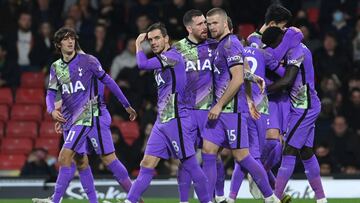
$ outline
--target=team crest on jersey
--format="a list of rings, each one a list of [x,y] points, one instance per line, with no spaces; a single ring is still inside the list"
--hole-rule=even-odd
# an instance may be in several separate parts
[[[83,73],[82,72],[83,68],[79,67],[78,66],[79,76],[82,77]]]

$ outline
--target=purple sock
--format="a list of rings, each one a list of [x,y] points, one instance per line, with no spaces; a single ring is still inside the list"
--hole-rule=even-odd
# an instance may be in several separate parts
[[[215,188],[215,194],[218,196],[224,196],[224,187],[225,175],[224,166],[222,161],[221,158],[218,158],[216,163],[217,173],[217,178]]]
[[[98,203],[96,192],[95,188],[93,175],[91,171],[91,168],[88,166],[86,169],[82,170],[79,171],[79,176],[81,184],[84,190],[88,197],[90,203]]]
[[[320,169],[319,164],[315,155],[313,155],[310,159],[306,160],[302,160],[305,169],[305,173],[310,184],[315,194],[316,199],[320,199],[325,198],[325,196],[321,180],[320,173]]]
[[[281,165],[278,171],[275,186],[275,195],[280,199],[281,199],[285,188],[287,183],[291,176],[293,172],[295,165],[296,160],[296,156],[284,155],[283,154]]]
[[[55,188],[53,199],[53,202],[55,203],[59,203],[69,184],[73,176],[72,170],[71,167],[63,166],[61,166],[59,170],[59,172],[56,183]]]
[[[208,190],[211,197],[213,197],[216,183],[217,176],[216,163],[217,155],[213,154],[210,154],[202,153],[203,165],[203,170],[207,178],[209,183],[207,184],[209,185]]]
[[[255,182],[265,198],[270,196],[274,193],[273,192],[268,181],[267,175],[265,170],[262,165],[261,165],[250,155],[249,155],[239,162],[239,163],[241,167],[242,168],[250,173],[253,178],[254,182]]]
[[[275,186],[276,178],[272,171],[270,170],[266,172],[268,173],[267,174],[270,185],[273,190],[275,190]]]
[[[122,189],[126,192],[130,192],[129,191],[132,185],[132,183],[129,177],[127,170],[123,164],[117,159],[116,159],[110,163],[107,167],[112,173],[117,182],[121,185]]]
[[[127,199],[131,202],[133,203],[137,203],[142,195],[149,186],[153,176],[155,170],[151,168],[149,168],[141,167],[140,170],[139,174],[136,180],[130,189]]]
[[[265,145],[263,150],[262,153],[263,164],[266,171],[268,171],[270,170],[281,160],[282,146],[279,140],[272,139],[268,139],[265,141]]]
[[[207,203],[211,201],[211,196],[209,195],[208,188],[208,180],[200,166],[196,159],[195,155],[192,156],[184,160],[182,160],[182,165],[184,168],[190,175],[194,183],[194,188],[197,195],[201,203]],[[216,160],[216,155],[214,155],[214,156]]]
[[[180,202],[188,202],[189,198],[189,192],[191,184],[191,177],[189,173],[185,169],[181,163],[178,170],[177,178],[178,180],[178,189],[180,198]]]
[[[235,167],[231,178],[231,182],[230,189],[229,198],[233,199],[235,200],[237,196],[239,190],[243,180],[245,176],[245,172],[242,169],[240,165],[236,161],[235,163]]]

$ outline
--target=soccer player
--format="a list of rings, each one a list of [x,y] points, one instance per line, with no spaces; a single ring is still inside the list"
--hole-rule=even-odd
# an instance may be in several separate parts
[[[194,118],[197,130],[196,147],[202,148],[202,140],[201,134],[206,124],[208,112],[213,102],[213,68],[212,64],[213,58],[213,52],[217,46],[217,41],[212,39],[208,39],[208,31],[205,18],[201,11],[192,9],[186,12],[183,17],[183,23],[189,35],[173,45],[173,46],[183,57],[185,61],[185,69],[187,77],[186,90],[192,94],[191,101],[191,113]],[[179,186],[180,202],[184,203],[188,202],[191,182],[191,177],[185,169],[180,164],[178,172],[178,180]],[[217,159],[217,177],[216,198],[217,202],[221,202],[225,200],[224,191],[224,182],[225,178],[224,167],[221,159]]]
[[[155,23],[148,28],[147,33],[143,33],[139,35],[136,41],[137,61],[139,69],[146,70],[154,70],[154,74],[158,89],[158,112],[157,119],[153,128],[146,147],[145,154],[141,163],[141,167],[140,172],[129,193],[125,202],[136,203],[141,195],[149,186],[153,176],[154,170],[161,158],[166,159],[173,157],[179,159],[183,168],[189,173],[194,184],[195,190],[199,198],[200,202],[205,203],[211,202],[207,187],[207,179],[199,165],[195,156],[194,140],[196,131],[194,123],[190,114],[190,109],[189,98],[191,97],[185,89],[186,81],[185,63],[183,58],[180,53],[170,46],[166,28],[162,23]],[[149,40],[152,50],[157,56],[148,59],[141,47],[141,43],[146,40]]]
[[[262,152],[262,160],[266,171],[267,171],[269,180],[272,187],[274,190],[275,182],[275,177],[271,170],[281,159],[281,154],[282,146],[280,141],[281,139],[281,135],[285,132],[286,128],[286,122],[287,114],[289,111],[288,96],[284,94],[278,94],[274,95],[269,95],[269,115],[267,120],[266,133],[266,138]],[[249,36],[247,40],[250,46],[258,48],[264,48],[264,44],[261,42],[262,34],[268,27],[278,27],[284,29],[286,24],[291,20],[292,16],[291,12],[284,7],[278,4],[272,4],[267,10],[265,17],[265,22],[259,31],[254,32]],[[275,60],[281,61],[284,54],[277,52],[273,53]],[[268,76],[265,78],[269,79],[269,75],[270,74],[265,74]],[[283,49],[278,49],[282,52]],[[269,83],[270,79],[266,81]],[[271,71],[270,75],[272,75]]]
[[[258,185],[265,197],[265,202],[281,202],[273,193],[267,179],[266,172],[259,163],[255,161],[249,153],[247,125],[247,121],[249,114],[249,108],[247,102],[245,90],[243,83],[244,81],[243,58],[243,48],[236,36],[231,34],[227,22],[227,13],[222,9],[218,8],[214,8],[207,12],[207,23],[212,37],[216,39],[219,43],[215,52],[214,65],[214,87],[216,104],[211,109],[208,116],[209,120],[205,128],[203,138],[204,140],[202,152],[203,162],[203,169],[209,180],[210,194],[214,191],[216,176],[216,155],[220,147],[230,148],[237,163],[246,170],[253,175],[255,181]]]
[[[77,165],[86,170],[82,184],[93,186],[93,180],[86,155],[77,153],[84,150],[84,142],[90,141],[96,153],[100,155],[102,160],[126,192],[131,186],[131,181],[125,168],[117,158],[115,154],[110,130],[111,118],[104,102],[104,84],[110,89],[126,109],[130,116],[130,120],[134,120],[137,115],[115,82],[105,72],[96,58],[87,54],[79,53],[80,49],[77,36],[73,29],[63,27],[56,32],[54,38],[55,46],[61,53],[62,57],[53,63],[50,70],[49,86],[46,97],[47,111],[52,115],[53,119],[63,123],[63,128],[65,141],[59,155],[59,163],[60,167],[52,202],[57,203],[59,202],[73,176],[74,171],[71,166],[72,160],[77,156]],[[92,190],[87,192],[88,196],[90,202],[97,202],[95,187],[84,187],[84,190]],[[61,92],[62,104],[61,113],[54,105],[57,90]]]
[[[289,120],[287,130],[285,137],[285,144],[281,163],[276,180],[275,193],[279,198],[282,196],[284,189],[294,170],[297,154],[300,154],[305,170],[307,178],[314,192],[318,203],[327,203],[321,181],[319,164],[313,152],[313,147],[315,123],[321,109],[321,104],[315,89],[314,74],[314,68],[312,62],[312,54],[304,44],[300,44],[294,48],[288,51],[285,58],[286,62],[286,67],[285,76],[274,83],[268,86],[269,93],[272,93],[289,89],[290,101],[291,105],[288,120]],[[263,34],[262,42],[270,47],[275,48],[279,45],[284,34],[282,29],[275,27],[270,27]]]

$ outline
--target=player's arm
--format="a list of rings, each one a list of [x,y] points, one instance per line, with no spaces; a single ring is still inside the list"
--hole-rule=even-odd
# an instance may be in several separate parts
[[[260,112],[257,109],[255,104],[253,100],[252,93],[252,89],[251,82],[245,80],[244,82],[245,86],[246,96],[247,102],[249,109],[251,117],[256,120],[260,118],[261,116]]]
[[[237,64],[233,66],[230,69],[231,76],[232,76],[228,86],[224,93],[215,106],[210,110],[209,115],[209,119],[217,119],[222,109],[236,94],[239,90],[240,86],[244,83],[244,79],[243,74],[244,76],[243,68],[243,64]]]
[[[163,65],[160,58],[157,56],[148,59],[145,53],[142,48],[141,43],[146,40],[146,33],[141,33],[136,40],[136,57],[138,68],[141,70],[149,70],[160,69],[164,66]]]
[[[90,62],[90,68],[91,70],[94,74],[105,86],[109,88],[109,89],[123,106],[130,115],[130,120],[132,121],[136,119],[137,115],[136,111],[133,109],[125,96],[119,87],[113,79],[105,72],[101,66],[100,62],[94,57],[92,57]]]
[[[66,122],[59,109],[56,109],[55,106],[56,95],[58,90],[58,81],[56,76],[56,72],[53,66],[51,66],[50,70],[49,83],[46,96],[46,100],[47,112],[51,115],[53,119],[59,122]]]
[[[299,29],[295,27],[291,27],[287,29],[285,33],[281,43],[274,49],[273,50],[274,57],[278,60],[281,60],[285,55],[288,50],[297,46],[300,44],[304,36],[303,35],[300,29]]]
[[[284,77],[280,78],[279,80],[268,86],[267,91],[270,94],[275,92],[282,91],[291,87],[293,84],[298,73],[299,69],[297,66],[293,65],[290,65],[286,67],[286,68]]]

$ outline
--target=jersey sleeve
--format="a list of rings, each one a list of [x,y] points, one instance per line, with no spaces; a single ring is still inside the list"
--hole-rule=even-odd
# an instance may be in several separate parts
[[[92,73],[100,80],[101,80],[106,76],[106,72],[105,71],[102,67],[100,63],[97,58],[93,57],[95,56],[88,55],[89,57],[89,68]]]
[[[262,48],[262,46],[261,35],[259,33],[256,32],[252,33],[252,34],[248,36],[247,40],[250,47],[258,48]]]
[[[181,59],[181,55],[174,49],[172,49],[168,51],[160,54],[156,56],[160,62],[162,67],[163,68],[170,67],[174,67]]]
[[[56,76],[56,73],[54,65],[51,65],[50,70],[49,81],[48,85],[48,89],[57,91],[58,90],[58,86],[59,86],[58,80]]]
[[[238,39],[236,39],[233,37],[229,37],[228,41],[224,44],[223,50],[223,54],[226,60],[227,66],[229,69],[234,66],[243,64],[243,47]]]
[[[299,68],[301,67],[299,66],[303,63],[304,59],[304,54],[302,44],[299,44],[299,45],[291,49],[287,52],[286,61],[288,66],[291,65],[295,66]]]

